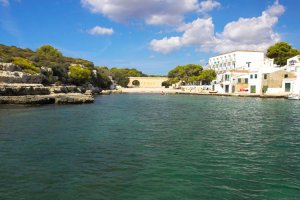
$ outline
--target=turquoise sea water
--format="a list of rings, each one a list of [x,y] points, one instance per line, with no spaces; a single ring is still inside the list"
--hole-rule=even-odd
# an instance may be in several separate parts
[[[294,101],[267,99],[198,96],[126,95],[99,96],[95,103],[90,105],[40,106],[0,106],[0,199],[106,199],[110,200],[121,199],[155,200],[196,199],[300,199],[300,101]]]

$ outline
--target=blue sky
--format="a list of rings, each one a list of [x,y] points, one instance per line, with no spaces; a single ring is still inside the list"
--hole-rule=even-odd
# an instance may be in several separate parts
[[[0,0],[0,43],[7,45],[14,45],[20,47],[35,49],[44,44],[50,44],[62,51],[64,55],[83,58],[91,61],[100,66],[117,67],[134,67],[148,74],[155,74],[164,75],[171,69],[181,64],[196,63],[204,64],[210,56],[228,51],[245,49],[252,50],[264,50],[270,45],[278,41],[287,41],[295,47],[300,49],[300,28],[299,24],[300,14],[300,1],[296,0],[171,0],[60,0],[43,1],[28,0]]]

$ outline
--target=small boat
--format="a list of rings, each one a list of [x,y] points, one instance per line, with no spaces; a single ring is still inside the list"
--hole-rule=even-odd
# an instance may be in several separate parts
[[[291,100],[300,100],[300,96],[296,94],[290,94],[289,96],[288,94],[288,99]]]
[[[217,94],[219,92],[215,91],[209,91],[209,94]]]

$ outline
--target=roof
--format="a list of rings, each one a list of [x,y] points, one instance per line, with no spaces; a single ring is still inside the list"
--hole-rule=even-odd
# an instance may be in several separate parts
[[[245,52],[260,53],[265,53],[262,51],[248,50],[235,50],[237,51],[232,51],[224,53],[211,57],[212,58],[220,56],[227,54],[229,54],[237,52]]]

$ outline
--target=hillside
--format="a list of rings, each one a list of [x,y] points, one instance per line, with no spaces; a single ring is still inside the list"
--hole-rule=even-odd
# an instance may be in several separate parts
[[[95,86],[103,88],[109,88],[111,83],[110,76],[121,86],[126,87],[128,83],[128,77],[133,76],[148,76],[135,69],[123,68],[125,69],[114,68],[110,69],[106,67],[96,67],[93,62],[84,59],[67,57],[62,54],[59,50],[49,45],[45,45],[39,48],[35,51],[27,48],[20,48],[13,46],[7,46],[0,43],[0,62],[5,63],[12,63],[21,67],[23,72],[31,74],[43,74],[43,85],[58,84],[56,85],[64,84],[68,85],[73,84],[77,85],[92,84]]]

